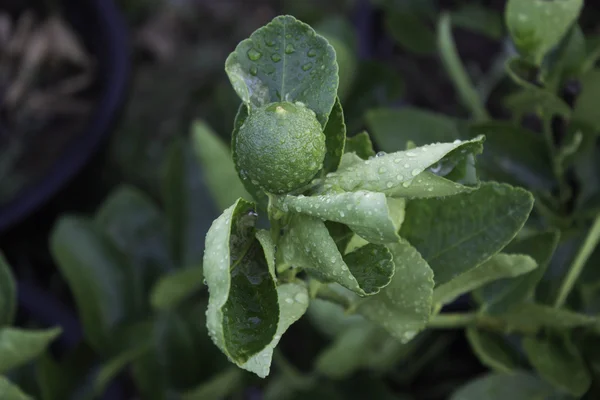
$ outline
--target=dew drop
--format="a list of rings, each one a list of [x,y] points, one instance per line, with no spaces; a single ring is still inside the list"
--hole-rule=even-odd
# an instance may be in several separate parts
[[[412,176],[416,176],[420,174],[421,172],[421,170],[417,169],[413,169],[411,172]]]
[[[400,175],[400,174],[396,176],[396,178],[398,181],[402,181],[404,179],[403,175]]]
[[[402,186],[406,188],[410,187],[411,183],[412,185],[412,180],[407,181],[403,182]]]
[[[378,171],[380,174],[383,174],[387,171],[385,167],[380,167]]]
[[[307,53],[308,57],[316,57],[317,55],[317,51],[314,49],[310,49]]]
[[[273,47],[275,44],[276,43],[274,39],[265,39],[265,44],[269,47]]]
[[[375,157],[381,157],[386,155],[387,153],[383,151],[381,151],[377,153]]]
[[[257,67],[253,65],[250,69],[250,71],[251,75],[256,76],[258,72],[258,71]]]
[[[406,155],[409,157],[413,157],[417,155],[413,152],[409,152],[411,151],[407,152],[406,151]]]
[[[291,304],[295,303],[293,302],[295,301],[291,298],[286,298],[286,303]]]
[[[387,188],[391,188],[395,185],[391,182],[388,182],[386,185]]]
[[[281,56],[277,53],[273,53],[271,56],[272,61],[275,62],[279,62],[281,60]]]
[[[251,48],[247,53],[248,58],[253,61],[257,61],[258,60],[262,57],[262,53],[253,48]]]
[[[297,293],[294,297],[295,301],[299,303],[303,303],[303,304],[308,302],[308,298],[306,294],[301,292],[302,293]]]
[[[305,64],[301,67],[303,71],[309,71],[313,66],[312,62],[309,62]]]
[[[295,49],[294,45],[290,43],[286,46],[285,51],[286,54],[290,54],[294,53],[296,49]]]

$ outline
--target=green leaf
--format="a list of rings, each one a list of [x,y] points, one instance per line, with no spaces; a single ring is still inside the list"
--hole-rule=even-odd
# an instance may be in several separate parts
[[[488,37],[491,39],[499,41],[504,34],[504,29],[502,17],[497,11],[487,8],[485,6],[478,4],[464,3],[457,10],[452,13],[452,20],[454,24],[462,28]]]
[[[433,300],[434,304],[446,304],[450,303],[463,294],[467,293],[488,283],[499,279],[515,277],[524,274],[533,270],[537,267],[536,261],[532,258],[526,255],[519,255],[497,254],[480,265],[465,272],[457,276],[445,283],[439,285],[434,289]]]
[[[598,323],[597,318],[564,309],[559,309],[549,306],[533,303],[521,303],[513,306],[503,313],[498,316],[506,323],[509,328],[517,328],[522,331],[526,331],[531,333],[535,333],[544,328],[563,330],[579,327],[588,327]]]
[[[132,315],[134,302],[131,291],[132,268],[115,249],[94,223],[86,219],[67,216],[60,219],[53,229],[50,240],[51,251],[61,273],[68,283],[75,300],[86,338],[95,350],[106,352],[113,342],[112,329]]]
[[[507,246],[503,251],[510,254],[525,254],[531,256],[536,262],[539,267],[530,272],[516,278],[498,281],[481,288],[481,296],[484,300],[486,305],[486,312],[495,313],[506,310],[508,306],[515,304],[534,298],[535,289],[537,285],[546,271],[551,258],[558,244],[560,235],[558,231],[547,231],[534,234],[521,239],[516,239]]]
[[[529,1],[515,0],[509,0],[505,12],[506,23],[510,34],[516,47],[523,55],[531,57],[537,65],[541,65],[543,58],[551,49],[557,45],[578,17],[583,5],[583,0],[567,0],[555,1],[533,0]]]
[[[530,337],[523,338],[523,347],[531,363],[538,372],[540,376],[559,389],[578,397],[583,396],[587,391],[591,384],[591,375],[585,364],[585,362],[576,346],[565,336],[541,339]]]
[[[485,120],[489,118],[485,109],[482,99],[476,90],[461,61],[452,36],[450,15],[447,13],[443,13],[439,20],[438,26],[437,41],[438,49],[445,67],[464,106],[468,108],[473,117],[477,120]]]
[[[42,354],[50,344],[54,340],[61,334],[61,329],[57,328],[46,330],[39,330],[35,331],[18,329],[18,328],[5,327],[0,329],[0,353],[2,356],[0,359],[0,374],[2,374],[28,363]]]
[[[239,198],[243,198],[250,199],[250,195],[246,191],[237,174],[232,158],[230,149],[212,129],[203,121],[197,121],[193,124],[192,131],[192,143],[195,154],[198,158],[206,184],[219,210],[223,210],[228,207]]]
[[[450,400],[504,400],[508,399],[515,400],[519,400],[546,399],[553,395],[557,394],[553,388],[533,374],[525,371],[517,371],[511,374],[499,373],[489,373],[473,380],[456,390],[450,398]]]
[[[203,251],[202,244],[205,233],[211,222],[211,214],[206,211],[209,204],[206,194],[206,189],[203,185],[200,173],[200,166],[191,146],[186,139],[175,140],[170,149],[163,166],[162,187],[162,195],[168,222],[168,229],[172,256],[177,265],[185,267],[201,265]]]
[[[233,153],[233,159],[236,170],[247,192],[251,195],[258,205],[259,208],[267,210],[268,198],[263,190],[259,188],[258,184],[253,183],[252,181],[245,172],[239,169],[237,161],[237,155],[235,151]],[[248,116],[248,108],[245,104],[241,104],[238,110],[234,123],[234,129],[232,133],[232,143],[231,148],[236,150],[236,142],[239,131]]]
[[[407,204],[406,216],[400,234],[415,246],[434,271],[436,284],[441,285],[481,264],[507,245],[521,229],[528,217],[533,205],[533,196],[525,190],[498,183],[484,183],[480,189],[472,193],[458,195],[444,199],[429,199],[412,201]]]
[[[415,108],[405,107],[399,109],[381,108],[369,110],[366,115],[366,122],[370,132],[382,150],[392,152],[405,147],[407,142],[411,140],[420,146],[437,142],[450,142],[460,137],[457,120],[445,115]]]
[[[317,298],[311,300],[307,313],[312,325],[325,335],[329,337],[334,337],[344,331],[351,329],[355,326],[364,324],[365,319],[360,315],[346,313],[344,309],[339,305],[335,303]],[[340,289],[347,290],[336,284],[329,284],[328,287],[336,292]]]
[[[435,53],[436,49],[435,40],[435,35],[432,29],[417,15],[411,12],[403,11],[386,12],[386,28],[393,39],[404,49],[410,52],[420,55],[429,55]]]
[[[344,147],[346,140],[346,126],[344,120],[344,113],[339,98],[337,97],[326,125],[324,129],[324,133],[326,138],[326,144],[327,152],[323,164],[323,171],[328,172],[335,171],[339,165],[344,151]]]
[[[497,372],[509,373],[513,371],[518,364],[518,353],[506,343],[504,337],[489,331],[485,331],[472,327],[466,329],[466,335],[470,345],[476,355],[482,364]]]
[[[237,389],[243,383],[243,374],[241,370],[235,367],[231,367],[224,371],[219,373],[207,382],[203,383],[197,387],[185,393],[181,396],[183,400],[217,400],[225,398]]]
[[[417,333],[425,327],[429,319],[432,302],[433,283],[433,272],[417,250],[402,239],[399,243],[388,245],[393,257],[395,268],[394,276],[390,284],[378,294],[364,300],[358,304],[357,311],[368,319],[386,329],[392,336],[405,343],[412,339]]]
[[[148,303],[148,294],[156,279],[172,267],[172,262],[167,244],[167,228],[163,215],[153,201],[140,191],[128,185],[123,185],[116,188],[104,202],[96,213],[95,222],[104,232],[112,244],[124,257],[133,274],[129,280],[129,288],[136,312],[139,316],[149,310]]]
[[[150,300],[152,307],[156,310],[167,310],[178,306],[181,302],[195,293],[200,291],[204,287],[203,280],[203,269],[200,267],[191,267],[174,272],[161,278],[155,285],[152,290]]]
[[[324,220],[333,221],[347,225],[351,230],[371,243],[382,244],[398,241],[399,237],[397,233],[399,229],[404,216],[404,199],[385,198],[385,194],[362,191],[342,193],[318,196],[292,196],[288,195],[273,197],[273,205],[284,212],[304,214]]]
[[[325,126],[335,101],[338,87],[338,68],[333,47],[310,27],[291,16],[287,15],[277,17],[270,23],[254,32],[249,38],[239,43],[234,52],[227,59],[225,68],[231,82],[238,95],[250,108],[259,107],[269,103],[282,101],[301,102],[314,111],[321,125]]]
[[[578,96],[576,101],[573,115],[573,119],[588,125],[593,128],[597,135],[600,130],[600,117],[597,108],[597,100],[600,93],[600,69],[596,68],[589,71],[582,76],[581,76],[580,80],[582,91]]]
[[[251,357],[241,368],[256,373],[259,377],[264,378],[269,374],[271,361],[273,356],[273,351],[278,344],[283,335],[291,325],[303,316],[307,309],[309,304],[309,299],[307,291],[304,285],[293,283],[288,283],[277,286],[278,301],[280,313],[279,314],[279,320],[276,333],[271,342],[259,353]]]
[[[394,273],[394,265],[391,254],[385,246],[370,244],[343,256],[338,249],[325,224],[320,220],[313,217],[304,216],[292,218],[289,229],[280,241],[282,260],[284,264],[308,269],[322,280],[329,282],[336,282],[350,290],[362,296],[375,294],[389,283]]]
[[[113,358],[103,365],[97,375],[94,382],[94,392],[96,396],[101,396],[104,392],[109,384],[126,366],[139,358],[149,351],[151,343],[147,342],[146,343],[133,347]]]
[[[21,391],[17,386],[13,384],[4,376],[0,376],[0,398],[4,400],[33,400],[33,398]]]
[[[507,121],[490,121],[488,122],[476,123],[469,126],[469,137],[476,137],[485,134],[486,140],[483,156],[478,158],[478,171],[483,171],[487,178],[508,183],[520,184],[531,188],[550,189],[555,184],[551,161],[548,156],[545,142],[542,136],[534,132]]]
[[[14,279],[10,267],[3,254],[0,251],[0,328],[4,325],[9,325],[13,322],[16,309],[16,291]]]
[[[240,198],[236,203],[225,211],[213,224],[206,236],[206,250],[204,260],[204,272],[210,294],[207,315],[207,324],[210,335],[216,345],[238,366],[243,366],[253,356],[257,354],[270,344],[276,333],[280,313],[274,279],[269,270],[264,251],[254,235],[254,225],[256,217],[252,204]]]
[[[363,131],[356,135],[355,136],[346,138],[345,153],[354,153],[362,159],[368,159],[371,157],[375,156],[375,152],[373,149],[373,144],[367,132]]]
[[[457,141],[450,143],[442,143],[427,145],[410,150],[387,154],[368,160],[357,162],[333,173],[328,174],[324,181],[323,191],[341,191],[350,192],[362,190],[385,193],[389,197],[435,197],[446,196],[472,190],[472,188],[451,181],[439,175],[450,177],[454,170],[460,169],[462,163],[468,155],[481,153],[483,146],[483,137],[467,141]]]

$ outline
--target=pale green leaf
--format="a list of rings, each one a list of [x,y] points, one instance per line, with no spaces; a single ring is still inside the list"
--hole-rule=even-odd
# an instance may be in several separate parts
[[[312,325],[325,335],[333,337],[344,331],[351,329],[355,326],[363,324],[365,320],[361,315],[346,313],[342,307],[335,303],[317,298],[311,300],[307,313]],[[328,284],[333,291],[335,287],[340,288],[338,284]]]
[[[468,186],[464,186],[442,177],[451,175],[455,169],[464,167],[462,163],[468,155],[479,154],[482,150],[483,137],[467,141],[457,141],[450,143],[440,143],[427,145],[406,151],[385,154],[375,158],[355,163],[342,169],[337,172],[328,174],[324,182],[323,191],[342,191],[351,192],[361,190],[380,192],[392,197],[433,197],[446,196],[471,190]]]
[[[204,260],[204,272],[210,295],[207,313],[207,324],[210,335],[216,345],[237,365],[242,366],[253,356],[261,352],[272,340],[275,335],[279,318],[279,309],[274,278],[270,272],[263,248],[255,236],[254,225],[256,217],[252,203],[240,199],[214,221],[206,237],[206,248]]]
[[[394,266],[391,255],[387,248],[380,245],[370,244],[344,256],[340,253],[334,240],[330,235],[328,229],[322,221],[314,217],[304,216],[293,218],[288,231],[280,241],[281,251],[284,263],[291,266],[305,268],[323,280],[330,282],[336,282],[350,290],[363,296],[377,293],[390,282],[394,271]]]
[[[497,372],[508,373],[512,372],[518,364],[518,353],[506,343],[504,337],[490,331],[486,331],[471,327],[466,329],[466,335],[470,345],[477,357],[484,365]]]
[[[203,280],[203,271],[202,267],[192,267],[174,271],[176,272],[163,276],[154,286],[150,295],[150,303],[155,310],[165,310],[176,307],[184,300],[193,294],[198,292],[204,287]]]
[[[219,210],[223,210],[231,205],[239,198],[251,199],[240,180],[234,166],[230,149],[212,129],[203,121],[196,121],[192,127],[192,143],[195,154],[198,158],[206,184]]]
[[[371,243],[382,244],[398,241],[399,237],[397,233],[403,220],[404,208],[404,200],[386,198],[384,194],[362,191],[341,193],[317,196],[279,196],[273,198],[273,205],[285,212],[304,214],[324,220],[333,221],[347,225],[351,230]]]
[[[432,302],[433,283],[433,272],[417,250],[402,239],[399,243],[388,245],[393,257],[395,268],[394,276],[390,284],[378,294],[364,300],[358,304],[357,311],[368,319],[383,327],[393,336],[402,342],[408,342],[421,330],[425,327],[429,319]]]
[[[433,300],[434,304],[446,304],[450,303],[463,294],[470,292],[490,282],[504,278],[510,278],[518,276],[534,270],[537,266],[536,260],[526,255],[497,254],[480,265],[457,276],[445,283],[439,285],[434,289]]]
[[[346,126],[344,120],[344,113],[339,98],[336,97],[336,100],[326,125],[323,132],[325,134],[327,151],[323,163],[323,171],[328,172],[335,171],[339,166],[344,149],[346,138]]]
[[[278,344],[282,336],[292,324],[302,317],[308,308],[309,303],[309,299],[307,291],[304,285],[293,283],[287,283],[277,287],[278,300],[280,313],[279,314],[279,320],[276,333],[269,345],[259,353],[253,356],[244,364],[239,366],[242,368],[252,372],[263,378],[269,374],[273,351]]]
[[[531,57],[536,64],[540,65],[544,57],[551,49],[557,45],[578,17],[583,4],[583,0],[564,0],[556,1],[534,0],[509,0],[505,12],[506,23],[510,34],[516,47],[523,55]]]
[[[249,38],[239,43],[234,52],[227,59],[225,68],[231,82],[239,97],[251,108],[263,106],[269,103],[282,101],[301,102],[315,112],[321,125],[325,125],[336,98],[338,86],[338,68],[333,47],[310,27],[291,16],[277,16],[270,23],[254,32]]]
[[[584,395],[590,387],[592,378],[583,358],[578,349],[566,336],[543,338],[525,337],[523,340],[523,348],[530,362],[540,375],[543,378],[560,390],[570,393],[571,395],[579,397]]]
[[[0,364],[0,375],[21,366],[33,360],[41,355],[46,349],[61,333],[61,329],[57,328],[45,330],[26,330],[10,327],[0,328]]]
[[[234,391],[243,383],[243,374],[241,370],[235,367],[233,367],[219,373],[208,381],[185,393],[181,396],[183,400],[221,400]]]
[[[498,183],[485,183],[475,192],[442,199],[428,199],[408,202],[405,219],[399,234],[408,240],[418,250],[434,271],[436,284],[441,285],[455,277],[478,266],[506,246],[521,229],[528,217],[533,205],[533,196],[525,190]]]
[[[10,267],[3,254],[0,251],[0,328],[4,325],[10,325],[13,321],[16,310],[16,291],[14,279]]]
[[[557,394],[551,386],[530,372],[522,371],[517,371],[511,374],[499,373],[492,373],[486,374],[469,382],[454,392],[449,400],[504,400],[508,399],[513,400],[544,400],[553,395]]]
[[[363,131],[351,137],[347,137],[344,151],[347,153],[354,153],[362,159],[368,159],[376,154],[373,148],[373,144],[370,138],[368,133],[365,131]]]
[[[5,377],[0,375],[0,398],[3,400],[33,400],[33,398],[21,391],[17,386],[12,383]]]

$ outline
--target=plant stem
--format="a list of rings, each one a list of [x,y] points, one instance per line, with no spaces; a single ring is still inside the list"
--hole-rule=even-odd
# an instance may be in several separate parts
[[[352,309],[352,302],[346,297],[340,294],[335,291],[324,285],[317,290],[316,297],[320,299],[325,300],[339,305],[346,311]]]
[[[566,276],[561,285],[558,295],[554,304],[554,307],[558,308],[563,306],[569,294],[573,288],[583,269],[588,259],[600,241],[600,215],[596,217],[596,218],[585,240],[576,257],[570,267]]]
[[[486,329],[500,332],[504,332],[506,328],[504,321],[489,315],[473,312],[468,313],[450,313],[440,314],[432,316],[428,323],[427,327],[434,329],[444,329],[463,328],[471,326],[475,326]]]

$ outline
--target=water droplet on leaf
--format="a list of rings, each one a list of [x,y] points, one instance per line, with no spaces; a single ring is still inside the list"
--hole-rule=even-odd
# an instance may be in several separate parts
[[[260,59],[262,55],[262,53],[257,50],[253,48],[251,48],[247,53],[248,58],[253,61],[256,61]]]

